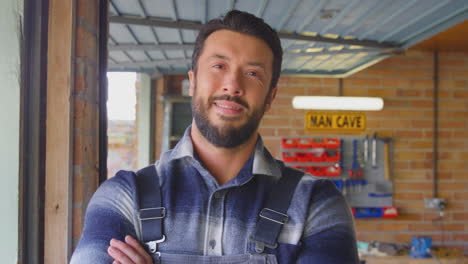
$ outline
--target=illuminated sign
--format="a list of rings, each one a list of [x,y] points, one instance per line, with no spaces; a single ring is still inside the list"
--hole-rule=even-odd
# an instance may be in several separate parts
[[[306,125],[305,126],[307,131],[326,131],[349,132],[360,132],[365,130],[366,126],[366,117],[364,113],[360,112],[323,112],[311,111],[306,113],[305,118]]]

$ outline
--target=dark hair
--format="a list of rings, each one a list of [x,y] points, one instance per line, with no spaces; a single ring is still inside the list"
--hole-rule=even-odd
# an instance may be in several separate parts
[[[231,10],[223,16],[209,21],[202,27],[197,37],[192,57],[192,70],[196,73],[198,60],[204,46],[205,41],[209,35],[218,30],[222,30],[224,29],[250,35],[258,38],[264,41],[269,46],[273,53],[272,78],[270,85],[270,89],[276,86],[278,81],[281,69],[282,59],[283,51],[282,53],[281,43],[276,31],[266,24],[263,19],[257,17],[249,13],[236,10]]]

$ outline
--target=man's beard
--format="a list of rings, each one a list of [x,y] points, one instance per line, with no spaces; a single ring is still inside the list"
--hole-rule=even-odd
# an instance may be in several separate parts
[[[216,146],[226,148],[234,148],[243,144],[255,133],[263,116],[266,109],[266,98],[265,100],[260,108],[254,109],[251,115],[247,116],[247,122],[237,127],[235,127],[228,122],[230,121],[234,121],[239,118],[233,118],[221,116],[221,120],[225,120],[226,125],[216,126],[208,119],[207,107],[213,107],[213,102],[216,100],[225,100],[235,102],[243,106],[247,109],[249,108],[248,104],[240,98],[227,95],[223,95],[215,97],[210,97],[207,105],[203,100],[203,99],[196,96],[197,91],[195,86],[195,92],[192,101],[192,113],[197,127],[203,136],[211,143]]]

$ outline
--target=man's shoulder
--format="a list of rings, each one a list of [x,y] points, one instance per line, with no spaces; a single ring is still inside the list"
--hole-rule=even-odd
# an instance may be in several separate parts
[[[99,203],[110,202],[111,200],[128,199],[128,198],[133,199],[136,192],[136,182],[135,173],[132,171],[120,170],[112,177],[104,181],[99,187],[93,196],[91,203]]]

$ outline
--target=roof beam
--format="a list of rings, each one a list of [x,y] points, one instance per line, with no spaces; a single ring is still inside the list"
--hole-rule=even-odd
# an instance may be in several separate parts
[[[108,51],[148,51],[181,50],[185,50],[185,51],[194,49],[194,44],[173,44],[167,43],[165,44],[157,44],[159,45],[151,44],[142,44],[138,45],[132,44],[108,45]],[[287,57],[307,56],[324,55],[350,54],[366,52],[366,53],[387,52],[398,52],[398,50],[385,50],[368,48],[364,49],[351,49],[343,48],[343,49],[332,51],[325,49],[321,51],[311,52],[303,51],[299,52],[295,52],[284,50],[284,56]]]
[[[346,45],[352,45],[365,47],[369,48],[390,49],[399,49],[400,46],[397,44],[386,42],[381,43],[376,41],[370,40],[347,39],[339,37],[337,38],[332,38],[324,37],[319,35],[313,36],[309,36],[293,33],[279,32],[278,34],[280,38],[284,39],[299,40],[315,42],[320,42],[337,44]]]
[[[135,67],[150,68],[154,68],[158,66],[168,66],[174,64],[187,64],[191,62],[191,59],[170,59],[166,60],[156,60],[152,61],[132,62],[121,62],[116,64],[112,63],[109,63],[108,67],[111,68],[128,68]]]
[[[399,45],[393,43],[383,42],[379,42],[371,40],[346,39],[338,37],[339,38],[332,38],[324,37],[319,35],[313,36],[303,35],[295,33],[279,32],[278,34],[280,38],[284,39],[299,40],[315,42],[321,42],[338,44],[345,45],[354,45],[372,48],[376,48],[391,49],[399,48]],[[123,16],[109,16],[109,22],[114,23],[123,24],[127,24],[150,26],[162,27],[178,29],[198,30],[204,25],[196,22],[174,21],[170,21],[161,19],[149,18],[144,19],[135,17]]]
[[[151,50],[153,51],[160,50],[191,50],[195,47],[194,46],[193,44],[142,44],[138,45],[132,44],[122,44],[118,45],[108,45],[108,50],[111,51],[147,51]]]

